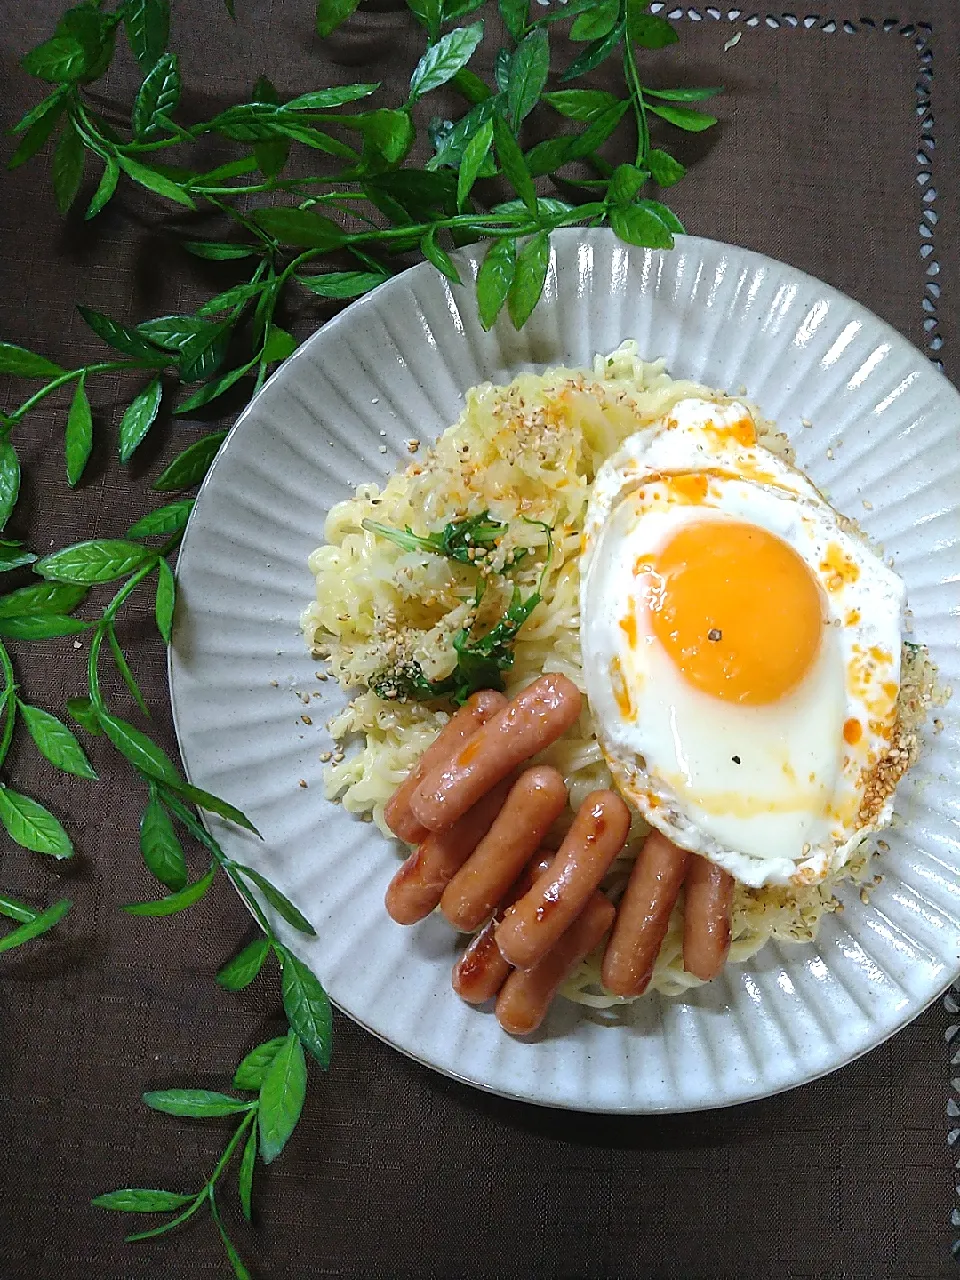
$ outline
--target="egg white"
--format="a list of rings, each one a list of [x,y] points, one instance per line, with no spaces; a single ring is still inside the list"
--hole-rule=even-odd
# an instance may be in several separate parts
[[[867,832],[890,822],[892,802],[864,823],[859,810],[866,773],[883,752],[896,712],[904,589],[899,578],[844,523],[804,475],[751,440],[744,405],[685,400],[666,419],[631,436],[599,472],[590,499],[581,569],[581,642],[587,690],[602,749],[622,790],[648,820],[681,846],[709,857],[748,885],[818,880],[850,858]],[[772,705],[744,706],[722,701],[691,687],[655,638],[642,602],[636,605],[638,636],[631,646],[621,625],[627,601],[639,593],[633,567],[639,558],[657,552],[686,522],[735,519],[752,523],[783,539],[800,555],[822,586],[824,636],[815,664],[796,688]],[[670,477],[692,472],[707,475],[706,491],[699,499],[671,492]],[[854,718],[863,728],[858,743],[844,741],[844,724]]]

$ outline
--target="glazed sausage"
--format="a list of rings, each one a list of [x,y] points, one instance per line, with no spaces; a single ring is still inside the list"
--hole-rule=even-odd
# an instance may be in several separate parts
[[[496,920],[491,920],[472,940],[453,969],[452,984],[455,991],[468,1004],[481,1004],[494,997],[498,992],[511,971],[511,966],[503,959],[495,940]],[[504,906],[508,906],[530,888],[533,882],[553,861],[553,853],[535,859],[521,875],[505,900]]]
[[[505,800],[511,780],[504,780],[444,832],[430,834],[407,859],[396,873],[387,889],[385,902],[388,913],[399,924],[410,925],[420,921],[436,908],[447,884],[489,829]]]
[[[518,766],[557,739],[576,721],[581,709],[581,694],[573,682],[561,674],[549,674],[539,678],[514,698],[507,706],[485,723],[448,763],[433,770],[411,795],[410,806],[415,818],[430,830],[442,830],[456,820],[488,790]]]
[[[731,942],[731,921],[734,879],[727,871],[698,855],[692,855],[685,882],[683,953],[684,969],[704,981],[713,980],[724,966]]]
[[[567,789],[561,774],[551,766],[539,766],[525,771],[511,789],[501,810],[489,831],[444,891],[440,905],[443,913],[451,924],[465,932],[472,932],[490,917],[566,805]]]
[[[529,1034],[539,1027],[558,988],[581,960],[598,946],[614,921],[615,908],[602,893],[595,891],[578,917],[547,953],[528,971],[514,970],[505,981],[496,1002],[496,1016],[502,1028],[513,1035]]]
[[[590,793],[582,804],[550,870],[539,877],[529,892],[507,911],[496,933],[496,940],[505,959],[518,968],[530,969],[553,947],[583,909],[627,839],[631,815],[624,801],[615,792],[603,790]]]
[[[493,690],[484,690],[476,693],[453,715],[388,802],[383,812],[386,824],[395,835],[410,844],[420,844],[429,832],[414,816],[410,808],[410,798],[423,779],[436,768],[448,762],[480,727],[507,704],[506,696]]]
[[[677,847],[657,830],[648,835],[634,866],[618,909],[616,922],[603,959],[602,984],[614,995],[629,997],[642,994],[649,983],[687,868],[690,855]]]

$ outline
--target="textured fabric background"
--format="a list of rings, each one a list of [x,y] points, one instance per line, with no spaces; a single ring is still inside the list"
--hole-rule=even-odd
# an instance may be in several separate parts
[[[832,1077],[768,1102],[693,1117],[620,1119],[552,1113],[487,1097],[422,1070],[339,1017],[333,1072],[313,1079],[303,1123],[282,1159],[258,1180],[256,1232],[237,1226],[237,1241],[259,1275],[304,1280],[322,1276],[557,1280],[561,1277],[843,1278],[948,1278],[954,1173],[947,1145],[945,1015],[938,1004],[887,1045]],[[136,853],[136,819],[143,799],[113,755],[93,742],[101,784],[67,783],[16,752],[10,776],[55,807],[76,839],[79,855],[64,868],[0,844],[2,885],[36,902],[69,893],[77,907],[55,936],[3,961],[0,1055],[0,1275],[6,1280],[120,1280],[224,1276],[226,1263],[208,1220],[158,1243],[123,1245],[124,1221],[88,1206],[91,1195],[123,1184],[189,1188],[218,1158],[223,1136],[216,1122],[195,1125],[151,1114],[138,1102],[141,1090],[182,1083],[221,1088],[244,1050],[278,1026],[276,988],[262,981],[238,996],[219,991],[212,974],[251,932],[247,914],[225,885],[182,918],[142,922],[117,911],[121,903],[153,893]],[[720,129],[679,143],[694,170],[673,194],[688,230],[761,250],[820,276],[872,308],[960,376],[956,305],[958,165],[956,0],[888,4],[824,12],[816,21],[753,10],[676,9],[681,46],[650,61],[653,82],[725,83]],[[132,320],[194,304],[235,278],[227,267],[190,261],[169,244],[156,205],[126,191],[96,223],[56,216],[43,163],[0,180],[0,334],[72,365],[100,350],[72,307],[79,300]],[[245,92],[262,70],[290,93],[345,79],[384,79],[384,101],[398,101],[419,45],[409,17],[394,0],[378,0],[324,45],[314,37],[307,0],[238,0],[235,27],[215,0],[179,0],[173,45],[184,57],[189,110],[207,116]],[[118,469],[105,442],[121,390],[99,382],[95,395],[100,444],[81,490],[67,490],[60,453],[65,405],[47,402],[18,433],[27,477],[15,524],[39,551],[85,536],[118,534],[150,504],[149,483],[160,465],[209,425],[177,420],[158,429],[129,472]],[[17,67],[18,57],[53,28],[57,0],[1,0],[2,126],[8,126],[37,98],[37,87]],[[84,651],[66,640],[17,651],[18,672],[32,700],[56,710],[83,685]],[[169,750],[164,656],[144,605],[124,618],[123,634]],[[134,72],[126,65],[107,83],[105,98],[129,103]],[[302,338],[324,317],[308,306],[287,320]]]

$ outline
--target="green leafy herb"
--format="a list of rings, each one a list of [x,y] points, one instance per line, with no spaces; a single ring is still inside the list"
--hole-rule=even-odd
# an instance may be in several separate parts
[[[491,518],[488,509],[478,514],[448,523],[440,533],[423,536],[415,535],[408,526],[404,531],[367,519],[363,521],[363,528],[407,551],[425,551],[452,559],[464,564],[475,563],[478,550],[488,551],[495,549],[500,539],[507,530],[508,526]]]

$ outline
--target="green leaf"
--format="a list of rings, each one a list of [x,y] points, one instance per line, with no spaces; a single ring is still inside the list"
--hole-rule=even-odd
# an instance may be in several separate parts
[[[58,859],[70,857],[73,853],[73,846],[66,832],[54,815],[36,801],[0,785],[0,822],[14,841],[19,845],[31,851],[50,855]]]
[[[608,200],[615,205],[630,205],[649,176],[646,171],[639,169],[634,164],[622,164],[617,167],[610,180],[607,191]]]
[[[605,111],[617,105],[621,100],[614,94],[600,90],[588,90],[572,89],[545,93],[542,99],[565,117],[588,123],[592,122]]]
[[[13,950],[27,942],[49,931],[70,911],[72,904],[70,900],[62,899],[0,939],[0,953]]]
[[[357,83],[349,85],[332,87],[305,93],[284,104],[284,111],[308,110],[312,111],[330,109],[371,95],[380,87],[379,83]]]
[[[546,29],[541,27],[530,32],[517,47],[510,60],[506,93],[507,107],[507,118],[514,133],[518,131],[521,123],[532,110],[539,100],[546,83],[550,61],[549,39]]]
[[[176,593],[176,585],[173,573],[165,559],[158,562],[158,578],[155,599],[155,618],[158,630],[165,643],[169,645],[171,639]]]
[[[297,344],[292,335],[277,325],[271,324],[266,336],[261,359],[269,363],[285,360],[296,350]]]
[[[69,86],[61,85],[27,112],[9,131],[13,134],[28,132],[34,125],[52,113],[58,115],[65,104],[65,100],[69,95]]]
[[[576,41],[591,41],[607,36],[616,24],[620,15],[620,0],[599,0],[591,8],[581,13],[574,22],[570,32],[570,39]]]
[[[525,33],[529,14],[529,0],[498,0],[498,7],[505,26],[515,42],[522,42]]]
[[[575,137],[571,134],[547,139],[531,148],[524,156],[524,163],[532,178],[554,172],[573,159],[572,150]]]
[[[670,209],[661,203],[650,199],[645,199],[637,202],[639,208],[649,211],[661,220],[672,233],[679,234],[685,234],[685,229],[682,223]]]
[[[185,347],[199,336],[207,336],[216,330],[216,326],[193,315],[180,315],[174,314],[154,318],[138,325],[136,332],[159,348],[181,355]]]
[[[90,698],[85,696],[79,696],[68,699],[66,706],[69,714],[80,727],[93,736],[99,736],[102,732],[97,714]]]
[[[235,864],[235,868],[259,888],[267,902],[287,923],[300,932],[309,936],[316,936],[316,930],[287,897],[269,880],[256,870],[242,864]]]
[[[493,142],[493,122],[487,119],[481,126],[466,145],[460,165],[457,186],[457,209],[462,210],[489,153]]]
[[[667,101],[678,102],[689,102],[705,100],[724,92],[722,87],[708,87],[669,89],[656,89],[644,87],[643,92],[645,96],[650,96]]]
[[[7,163],[7,168],[13,171],[37,153],[55,130],[65,108],[66,104],[60,93],[56,93],[39,104],[46,109],[33,120]]]
[[[500,238],[490,244],[478,273],[476,285],[478,308],[482,326],[486,331],[491,328],[506,299],[516,269],[516,242],[509,238]]]
[[[184,241],[180,244],[186,251],[199,258],[218,261],[240,259],[249,257],[254,255],[255,251],[251,246],[211,241]]]
[[[125,464],[145,437],[156,418],[162,398],[163,390],[161,379],[157,376],[135,397],[122,416],[118,434],[118,450],[120,461]]]
[[[202,899],[212,883],[218,867],[214,863],[204,877],[176,893],[172,894],[165,898],[154,901],[124,905],[123,910],[132,915],[146,917],[165,917],[179,912],[193,905]]]
[[[97,776],[90,764],[80,744],[71,730],[56,717],[43,709],[26,704],[17,699],[18,709],[30,735],[39,751],[50,763],[63,772],[84,778],[94,780]]]
[[[178,184],[155,169],[139,163],[122,153],[118,153],[119,164],[125,173],[135,182],[154,193],[190,209],[196,209],[194,201]]]
[[[692,109],[663,103],[659,104],[647,102],[647,109],[666,121],[687,132],[702,132],[716,124],[717,118],[705,113]]]
[[[167,466],[152,486],[155,491],[165,492],[188,488],[200,482],[207,472],[227,434],[227,431],[218,431],[203,437],[187,448]]]
[[[258,1142],[258,1126],[254,1122],[247,1140],[241,1160],[238,1176],[238,1192],[243,1216],[249,1223],[252,1219],[252,1188]]]
[[[182,415],[213,401],[228,390],[246,374],[250,372],[259,362],[259,357],[254,357],[251,361],[230,371],[214,381],[203,384],[192,394],[183,401],[173,412],[177,415]]]
[[[33,615],[55,614],[59,615],[68,614],[82,602],[88,592],[84,587],[54,583],[40,582],[0,595],[0,619]]]
[[[333,1037],[332,1012],[328,996],[314,973],[286,948],[281,948],[282,962],[282,987],[284,1008],[291,1027],[322,1068],[326,1070],[329,1066],[332,1054]]]
[[[0,341],[0,374],[8,374],[32,378],[54,378],[65,372],[62,368],[44,357],[12,344]]]
[[[288,160],[293,139],[287,137],[272,139],[254,142],[254,152],[258,167],[265,178],[274,178],[281,173]]]
[[[134,1188],[124,1188],[95,1197],[90,1201],[93,1206],[122,1212],[145,1213],[160,1213],[174,1210],[192,1202],[195,1197],[158,1189]]]
[[[161,780],[169,784],[180,783],[179,773],[173,763],[163,750],[141,731],[127,722],[99,709],[98,715],[101,726],[112,744],[138,771],[150,778]]]
[[[51,175],[56,204],[61,215],[65,215],[76,197],[83,176],[85,153],[83,141],[72,121],[68,119],[54,152],[51,169]]]
[[[306,1094],[306,1064],[301,1043],[292,1030],[270,1066],[260,1090],[258,1120],[260,1135],[260,1153],[265,1163],[269,1164],[282,1152],[300,1117]]]
[[[89,629],[92,624],[79,619],[53,614],[45,614],[38,616],[19,616],[7,618],[0,618],[0,637],[5,639],[30,641],[79,634]]]
[[[330,219],[308,210],[302,210],[289,207],[259,209],[253,216],[253,220],[266,233],[282,243],[298,247],[329,250],[344,244],[348,238],[345,232]]]
[[[663,48],[677,42],[679,38],[673,26],[663,18],[642,11],[640,5],[633,3],[627,3],[627,36],[630,41],[644,48],[652,50]]]
[[[255,1047],[243,1060],[238,1067],[233,1080],[234,1087],[247,1091],[259,1091],[269,1068],[279,1052],[287,1043],[287,1035],[283,1035]]]
[[[346,299],[360,296],[377,287],[391,277],[370,272],[349,271],[351,272],[331,272],[312,276],[295,275],[297,282],[319,296],[334,299]]]
[[[86,57],[83,46],[77,39],[71,36],[57,36],[31,50],[22,60],[21,65],[31,75],[48,82],[55,83],[77,81],[83,77],[86,67]]]
[[[685,167],[665,151],[658,149],[652,149],[647,153],[646,160],[653,178],[658,185],[663,188],[671,186],[680,180],[686,173]]]
[[[561,81],[568,81],[586,74],[598,66],[617,49],[623,37],[625,27],[623,22],[619,22],[608,35],[591,43],[567,68],[561,76]]]
[[[199,307],[196,313],[197,317],[205,317],[218,315],[246,303],[267,287],[269,282],[264,280],[250,280],[236,285],[213,297]]]
[[[316,8],[316,29],[318,36],[327,37],[343,23],[358,8],[359,0],[318,0]]]
[[[22,542],[7,540],[0,540],[0,573],[8,572],[23,567],[34,564],[38,558],[31,552],[23,548]]]
[[[252,1104],[247,1100],[235,1098],[223,1093],[201,1089],[170,1089],[143,1093],[142,1100],[152,1110],[179,1117],[198,1118],[223,1116],[242,1113],[251,1109]]]
[[[0,438],[0,529],[6,524],[10,517],[16,504],[20,487],[20,464],[15,449],[8,438]]]
[[[269,953],[270,947],[266,938],[258,938],[252,942],[222,967],[217,975],[217,982],[226,989],[235,991],[246,988],[258,975]],[[259,1080],[254,1084],[242,1084],[240,1078],[243,1063],[234,1080],[236,1087],[258,1089],[260,1084]]]
[[[397,165],[407,156],[415,137],[415,129],[408,110],[383,108],[375,111],[352,117],[343,117],[342,122],[360,131],[369,147],[388,165]]]
[[[421,249],[426,259],[440,271],[447,278],[456,284],[461,284],[462,282],[456,267],[451,257],[437,242],[436,235],[436,228],[431,228],[421,240]]]
[[[519,330],[524,325],[536,306],[542,294],[550,261],[550,241],[548,232],[541,232],[535,236],[523,247],[518,256],[515,273],[508,292],[507,303],[509,314],[515,328]]]
[[[200,808],[214,813],[259,836],[259,831],[242,811],[221,798],[183,781],[173,781],[168,779],[164,781],[167,788]]]
[[[148,365],[161,366],[170,363],[169,357],[150,342],[145,341],[137,332],[97,311],[79,304],[77,309],[88,326],[104,341],[111,347]]]
[[[143,517],[128,529],[127,536],[131,538],[145,538],[153,536],[165,536],[177,532],[185,527],[194,505],[194,499],[187,498],[175,501],[157,509]],[[0,597],[0,614],[2,614],[2,597]]]
[[[429,48],[420,60],[413,72],[410,82],[410,102],[414,101],[449,81],[460,69],[466,65],[483,37],[483,22],[479,21],[469,26],[454,29]]]
[[[132,115],[132,127],[135,138],[145,140],[161,131],[165,118],[177,107],[181,93],[181,82],[177,55],[164,52],[145,77],[135,100]]]
[[[532,179],[526,167],[523,155],[506,123],[501,117],[497,116],[493,122],[493,129],[497,155],[504,175],[516,193],[535,217],[537,213],[537,198]]]
[[[567,3],[550,8],[547,12],[538,17],[535,25],[549,24],[553,22],[569,19],[589,10],[596,4],[598,0],[567,0]]]
[[[488,120],[492,119],[502,102],[502,95],[498,94],[487,98],[471,109],[442,137],[436,141],[436,154],[428,163],[428,169],[435,170],[441,166],[459,167],[467,144],[479,128]]]
[[[636,206],[629,206],[624,208],[613,208],[610,212],[610,225],[619,238],[629,244],[656,249],[667,249],[673,247],[673,234],[660,218],[653,211]]]
[[[152,550],[134,542],[116,539],[100,539],[78,543],[51,554],[37,562],[34,571],[49,580],[70,583],[101,583],[115,580],[139,568],[156,555]]]
[[[20,923],[30,923],[35,919],[38,913],[26,905],[4,895],[0,893],[0,915],[15,920]]]
[[[140,849],[145,864],[158,881],[169,889],[178,892],[186,886],[188,879],[188,869],[183,849],[170,818],[158,796],[156,787],[151,784],[149,797],[140,822]]]
[[[83,50],[84,62],[79,79],[85,83],[98,79],[107,70],[113,55],[115,36],[116,18],[98,11],[100,7],[87,3],[67,9],[58,22],[55,33],[57,37],[67,37],[77,40]]]
[[[169,37],[170,12],[168,0],[128,0],[124,7],[124,20],[127,37],[131,50],[145,72],[149,72],[166,49]]]
[[[118,182],[120,170],[115,155],[111,154],[106,157],[104,170],[100,182],[84,216],[86,220],[90,220],[99,214],[114,195]]]

